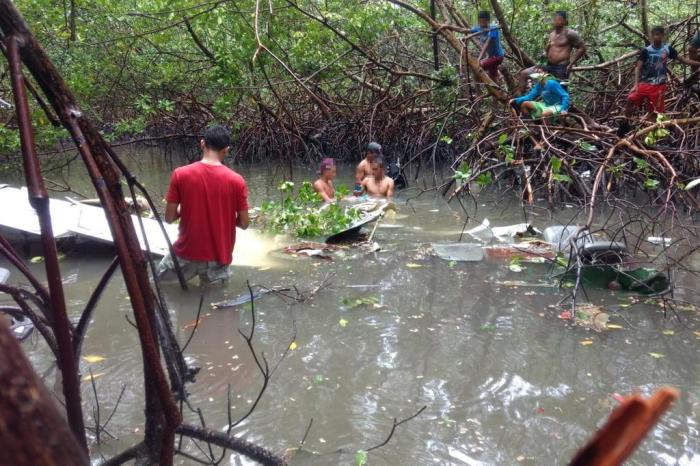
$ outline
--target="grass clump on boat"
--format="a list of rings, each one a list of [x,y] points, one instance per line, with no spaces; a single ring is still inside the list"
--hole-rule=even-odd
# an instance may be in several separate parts
[[[295,183],[287,181],[281,184],[278,188],[282,195],[281,201],[270,201],[263,203],[255,223],[262,229],[274,233],[288,233],[301,238],[310,238],[339,233],[347,228],[361,216],[358,209],[342,207],[339,201],[329,204],[324,204],[319,194],[315,192],[310,182],[303,182],[297,193],[295,194]],[[340,199],[349,193],[348,188],[338,187],[335,198]]]

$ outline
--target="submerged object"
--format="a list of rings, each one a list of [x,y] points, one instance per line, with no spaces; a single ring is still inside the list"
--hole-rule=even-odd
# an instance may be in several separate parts
[[[505,245],[484,246],[484,251],[487,258],[494,261],[507,261],[515,259],[521,259],[525,261],[536,262],[542,262],[546,259],[555,259],[555,253],[550,243],[534,239],[527,241]]]
[[[10,327],[10,329],[15,336],[19,341],[23,341],[29,337],[32,333],[34,329],[34,324],[27,317],[23,317],[20,319],[12,317]]]
[[[437,256],[441,259],[450,261],[465,262],[478,262],[484,260],[484,251],[481,244],[475,243],[432,243],[431,247]]]
[[[361,217],[343,230],[327,237],[325,242],[337,242],[356,235],[362,227],[378,220],[389,210],[395,210],[394,204],[385,200],[375,200],[362,202],[352,206],[361,212]]]
[[[249,302],[256,300],[260,297],[272,292],[277,292],[290,291],[290,288],[274,287],[272,288],[261,288],[251,294],[250,292],[243,293],[234,299],[211,303],[211,307],[218,310],[240,306]]]
[[[9,278],[10,274],[9,270],[0,267],[0,284],[2,284],[6,283]]]
[[[670,285],[669,277],[664,273],[653,268],[644,267],[640,267],[628,270],[624,270],[618,267],[606,264],[607,265],[599,265],[585,266],[581,268],[581,280],[584,285],[589,285],[609,289],[612,283],[615,283],[614,288],[643,294],[654,294],[666,291]],[[577,275],[576,269],[571,269],[565,273],[564,278],[567,282],[575,282]]]
[[[579,231],[579,227],[571,225],[567,226],[551,226],[546,228],[543,233],[544,240],[553,245],[556,251],[568,251],[571,247],[571,242],[578,233]],[[577,239],[577,247],[581,247],[587,243],[594,242],[592,237],[588,231],[579,235]]]
[[[70,198],[66,200],[51,198],[49,202],[52,228],[55,238],[74,238],[105,243],[113,243],[111,230],[104,211],[101,207],[86,205]],[[0,184],[0,205],[9,206],[0,210],[0,229],[9,232],[10,236],[20,234],[19,238],[30,237],[38,238],[41,233],[38,216],[29,202],[26,187],[16,188]],[[168,245],[158,220],[131,215],[132,220],[142,251],[149,249],[153,255],[164,256],[169,253]],[[260,266],[260,258],[272,249],[273,245],[266,245],[249,230],[237,229],[234,253],[237,265]],[[172,244],[178,238],[178,226],[173,224],[161,224]],[[148,249],[139,223],[142,222],[148,244]]]
[[[252,301],[268,293],[273,290],[267,289],[260,289],[252,294],[248,292],[242,294],[234,299],[211,303],[212,308],[217,310],[240,306],[247,303]]]
[[[491,227],[489,219],[484,219],[481,225],[465,232],[467,234],[481,241],[486,242],[496,239],[502,242],[507,242],[513,239],[528,236],[536,236],[542,233],[527,223],[523,223],[506,226],[496,227]]]
[[[609,241],[596,241],[584,244],[579,251],[580,257],[585,264],[621,264],[628,255],[626,246],[622,243]]]

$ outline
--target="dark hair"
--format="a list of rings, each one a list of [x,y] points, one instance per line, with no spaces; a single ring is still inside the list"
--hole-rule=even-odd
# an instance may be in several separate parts
[[[381,145],[375,142],[370,142],[366,147],[366,152],[370,152],[378,156],[382,154],[382,149]]]
[[[490,20],[490,13],[487,11],[480,11],[478,14],[478,19],[483,19]]]
[[[654,26],[651,30],[651,34],[665,34],[665,27],[661,26]]]
[[[568,23],[568,15],[566,11],[562,10],[559,10],[555,12],[555,16],[558,16],[562,18],[565,22],[566,23]]]
[[[229,130],[220,125],[214,125],[207,129],[204,135],[205,146],[209,149],[220,151],[232,145],[232,139]]]

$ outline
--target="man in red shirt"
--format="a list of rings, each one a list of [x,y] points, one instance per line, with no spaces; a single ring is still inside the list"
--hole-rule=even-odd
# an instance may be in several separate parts
[[[249,225],[248,189],[243,177],[221,163],[228,153],[232,140],[229,132],[221,126],[213,126],[207,130],[200,144],[203,153],[201,161],[178,168],[173,172],[166,198],[165,222],[172,223],[179,219],[179,234],[173,248],[187,281],[198,275],[202,283],[228,279],[237,228],[247,229]],[[166,256],[158,266],[158,275],[163,281],[176,279],[172,257]]]

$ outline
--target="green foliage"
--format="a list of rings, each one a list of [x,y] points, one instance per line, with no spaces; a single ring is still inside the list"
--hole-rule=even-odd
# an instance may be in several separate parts
[[[467,162],[463,161],[454,173],[453,178],[459,182],[466,182],[471,176],[471,168]]]
[[[642,174],[645,178],[643,185],[645,189],[653,190],[658,188],[660,182],[653,177],[653,172],[649,164],[646,160],[635,157],[633,160],[635,165],[635,172]]]
[[[654,146],[658,141],[667,137],[670,133],[668,129],[661,127],[663,128],[657,128],[646,135],[644,141],[646,145],[650,146]],[[668,120],[668,119],[664,114],[657,114],[657,124]]]
[[[553,155],[550,162],[552,170],[552,179],[559,182],[564,183],[568,183],[572,181],[568,175],[561,173],[562,161],[561,159]]]
[[[508,142],[508,133],[502,133],[498,139],[498,151],[504,158],[507,164],[511,164],[514,159],[514,150],[512,146]]]
[[[325,206],[320,195],[314,191],[311,182],[303,182],[297,193],[294,193],[295,184],[286,180],[278,188],[282,195],[280,202],[270,201],[263,203],[260,214],[255,221],[264,230],[275,233],[285,232],[301,238],[311,238],[338,233],[349,226],[361,216],[357,209],[341,207],[339,201]]]

